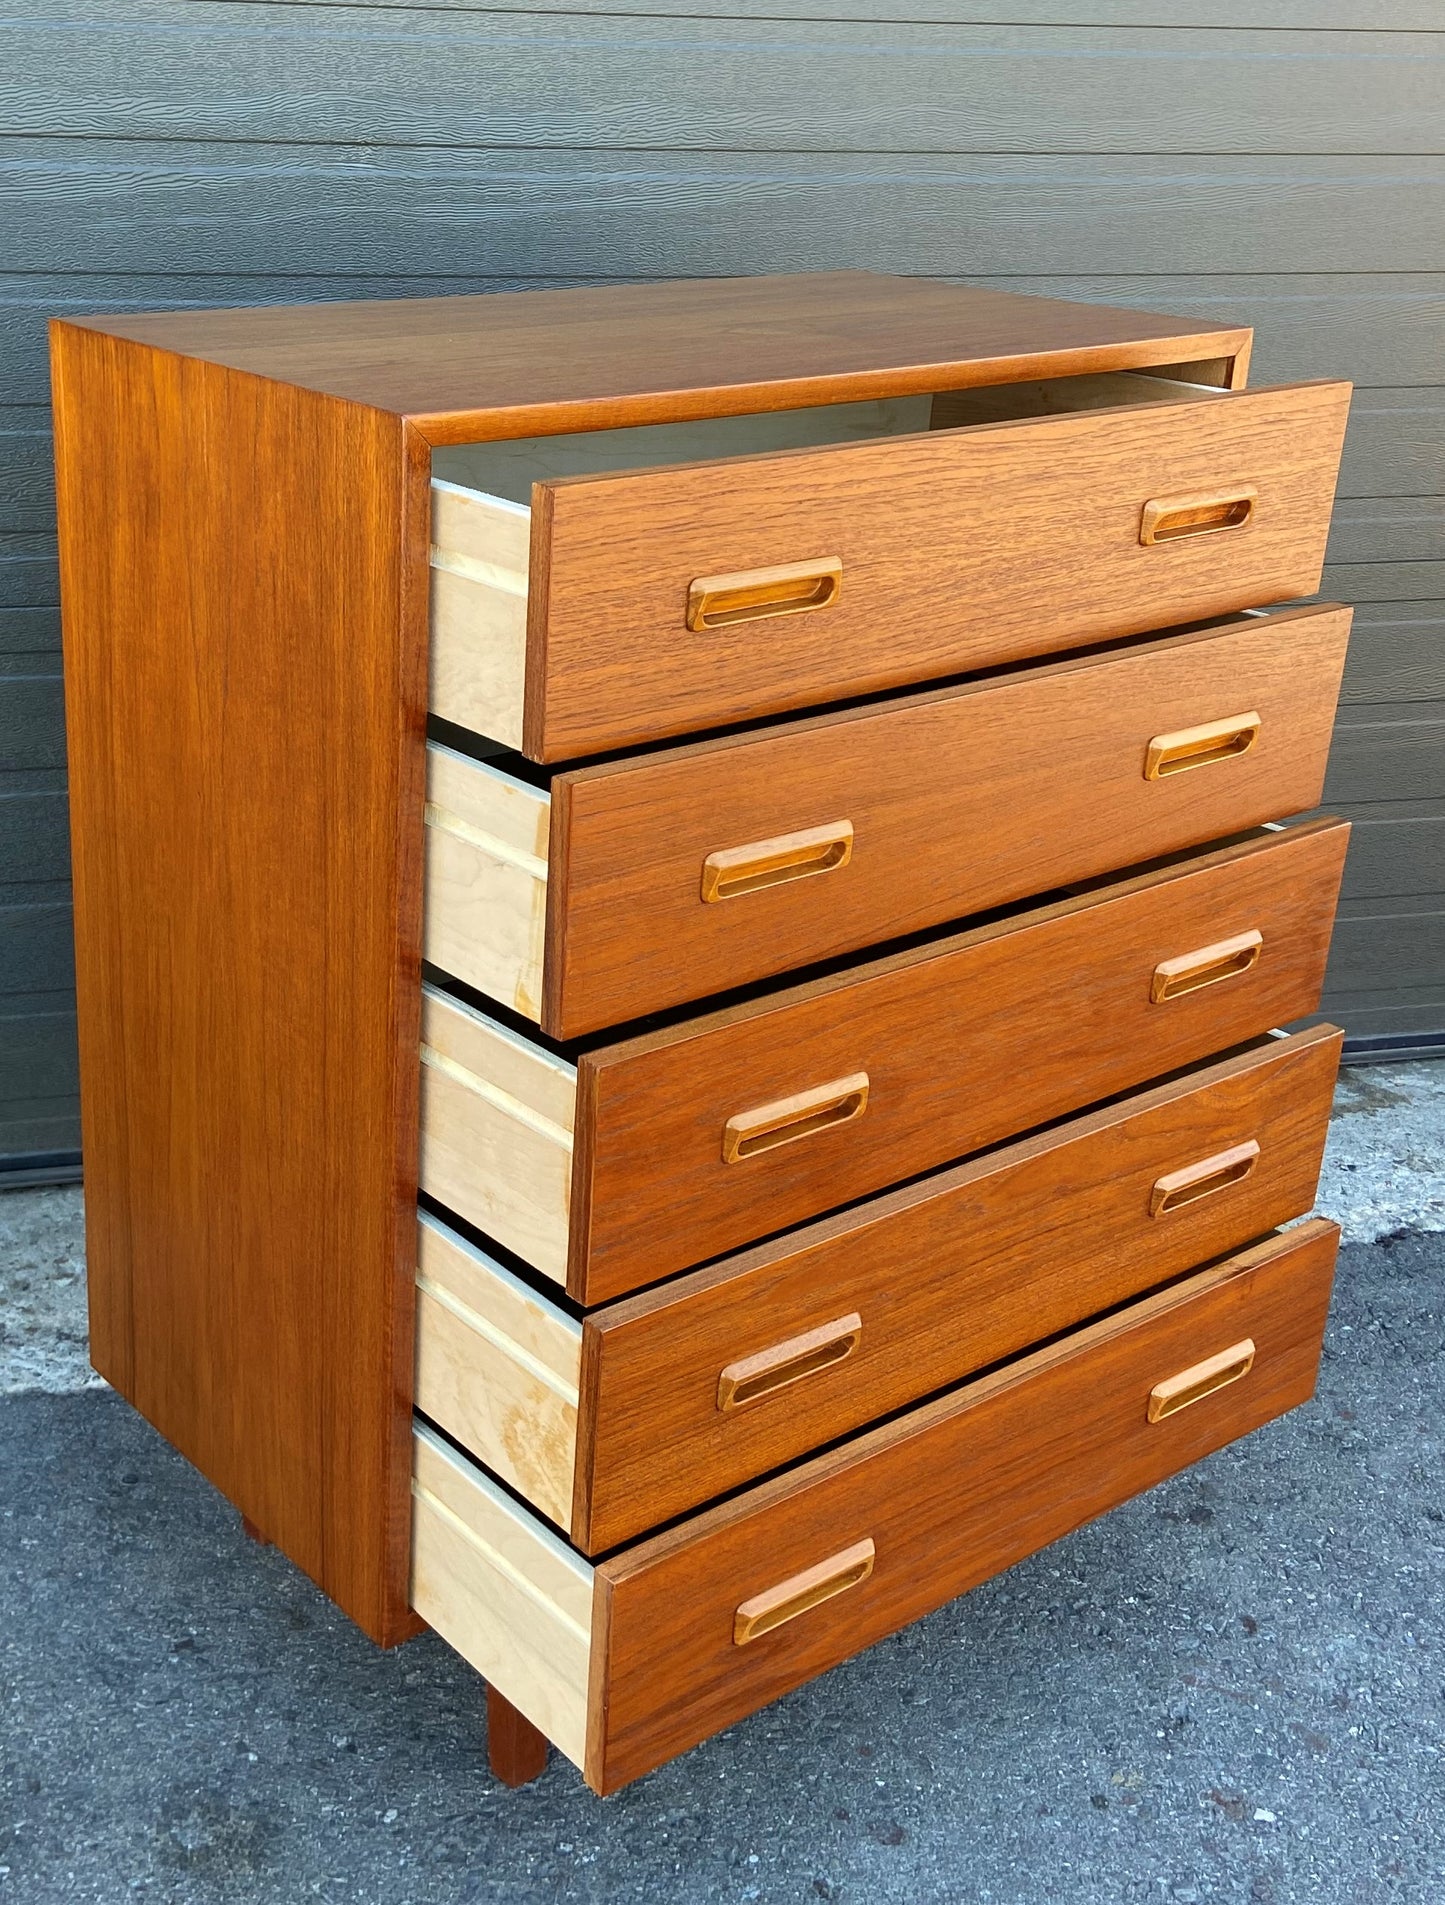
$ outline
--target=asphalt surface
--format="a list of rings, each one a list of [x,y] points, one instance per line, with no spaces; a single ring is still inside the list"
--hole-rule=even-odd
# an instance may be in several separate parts
[[[381,1655],[275,1552],[252,1546],[223,1501],[108,1390],[0,1398],[0,1901],[385,1901],[816,1901],[1094,1905],[1445,1899],[1445,1666],[1440,1643],[1445,1580],[1445,1236],[1402,1233],[1345,1249],[1317,1401],[1087,1528],[604,1803],[560,1757],[532,1787],[507,1793],[488,1775],[482,1684],[432,1636]]]

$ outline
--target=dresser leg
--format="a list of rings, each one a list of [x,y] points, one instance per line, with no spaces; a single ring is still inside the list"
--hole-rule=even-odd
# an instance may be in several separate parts
[[[487,1685],[488,1736],[488,1753],[491,1770],[502,1783],[513,1789],[534,1780],[544,1769],[548,1750],[547,1738],[492,1686]]]
[[[267,1546],[271,1545],[258,1526],[248,1516],[241,1514],[241,1529],[247,1539],[261,1546]]]

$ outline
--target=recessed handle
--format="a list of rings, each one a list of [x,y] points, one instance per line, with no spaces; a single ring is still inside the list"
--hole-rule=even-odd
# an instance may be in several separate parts
[[[1243,1181],[1251,1175],[1260,1154],[1258,1141],[1249,1140],[1197,1163],[1160,1177],[1151,1188],[1150,1213],[1153,1217],[1162,1216]]]
[[[1240,975],[1250,970],[1258,961],[1263,943],[1261,932],[1253,930],[1160,963],[1154,968],[1149,996],[1153,1003],[1164,1002]]]
[[[839,557],[825,557],[813,561],[698,578],[689,583],[686,623],[689,630],[702,631],[740,623],[827,608],[837,603],[841,592],[842,565]]]
[[[852,1354],[861,1339],[862,1316],[852,1313],[725,1366],[720,1373],[717,1396],[718,1411],[729,1413],[771,1395],[807,1377],[831,1368]]]
[[[1214,722],[1153,737],[1148,743],[1144,771],[1145,780],[1155,781],[1192,769],[1241,756],[1249,752],[1257,740],[1262,723],[1258,712],[1252,711]]]
[[[722,1149],[723,1162],[733,1163],[859,1118],[867,1107],[869,1086],[868,1074],[861,1072],[729,1117],[724,1127]]]
[[[832,871],[850,863],[855,832],[850,821],[845,820],[710,854],[703,861],[701,888],[702,903],[714,903],[797,879]]]
[[[1257,1354],[1254,1340],[1247,1338],[1233,1346],[1155,1385],[1149,1393],[1147,1415],[1149,1423],[1158,1422],[1244,1377],[1250,1372]]]
[[[1146,501],[1142,509],[1139,537],[1140,544],[1148,546],[1242,528],[1252,520],[1258,501],[1257,491],[1250,486],[1222,492],[1200,493]]]
[[[875,1545],[872,1539],[865,1539],[740,1604],[735,1611],[733,1643],[745,1645],[868,1579],[874,1569]]]

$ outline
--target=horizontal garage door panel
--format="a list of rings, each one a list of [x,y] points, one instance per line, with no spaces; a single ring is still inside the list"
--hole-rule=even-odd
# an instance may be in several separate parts
[[[1436,33],[1355,31],[1345,38],[1304,31],[993,24],[653,17],[466,11],[420,7],[403,20],[383,9],[330,7],[324,16],[293,6],[172,2],[163,9],[49,0],[44,17],[7,24],[7,57],[30,81],[8,101],[8,126],[46,136],[341,141],[376,145],[749,151],[916,153],[1430,153],[1438,149],[1441,41]]]
[[[0,139],[7,194],[8,265],[12,271],[453,272],[458,256],[483,257],[494,274],[600,277],[749,274],[855,267],[930,276],[956,272],[962,256],[974,277],[1006,272],[1326,272],[1348,257],[1355,272],[1409,271],[1445,231],[1445,157],[975,157],[830,154],[489,152],[278,144]]]

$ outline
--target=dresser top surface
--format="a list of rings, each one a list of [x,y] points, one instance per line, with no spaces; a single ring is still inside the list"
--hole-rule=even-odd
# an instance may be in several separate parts
[[[1099,370],[1232,357],[1248,348],[1248,328],[851,270],[796,276],[681,281],[486,295],[88,317],[72,321],[85,328],[408,417],[434,443],[529,435],[935,390]]]

